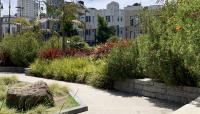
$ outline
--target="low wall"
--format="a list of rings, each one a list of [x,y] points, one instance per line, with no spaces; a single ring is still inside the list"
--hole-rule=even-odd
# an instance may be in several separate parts
[[[7,72],[20,73],[24,73],[25,72],[25,68],[23,67],[0,67],[0,72]]]
[[[148,97],[156,98],[173,102],[183,104],[189,103],[191,101],[195,99],[199,96],[200,96],[200,88],[191,87],[181,86],[167,86],[162,83],[159,83],[151,80],[151,79],[145,78],[147,79],[128,79],[124,81],[118,81],[114,83],[114,88],[117,90],[129,93],[131,93]]]

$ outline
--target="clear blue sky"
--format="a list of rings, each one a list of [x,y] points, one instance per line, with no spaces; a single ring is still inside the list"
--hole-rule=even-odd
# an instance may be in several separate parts
[[[119,2],[120,6],[120,8],[122,8],[128,5],[131,5],[137,2],[138,2],[142,1],[141,2],[143,6],[152,5],[156,4],[156,0],[83,0],[84,1],[86,6],[89,7],[93,7],[99,9],[105,9],[107,4],[112,1],[114,1]],[[8,1],[10,0],[1,0],[4,6],[4,9],[2,11],[2,15],[8,15]],[[16,13],[16,4],[17,0],[11,0],[11,6],[12,4],[11,8],[12,6],[11,13],[12,15]],[[71,0],[66,0],[69,1]]]

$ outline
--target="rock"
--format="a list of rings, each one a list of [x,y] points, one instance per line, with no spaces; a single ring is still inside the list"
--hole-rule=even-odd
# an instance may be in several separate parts
[[[53,106],[54,104],[53,96],[49,89],[47,84],[45,82],[41,81],[35,83],[25,87],[12,87],[8,89],[7,94],[6,104],[11,108],[17,108],[19,110],[23,110],[25,111],[32,108],[33,107],[38,105],[41,104],[49,106]]]

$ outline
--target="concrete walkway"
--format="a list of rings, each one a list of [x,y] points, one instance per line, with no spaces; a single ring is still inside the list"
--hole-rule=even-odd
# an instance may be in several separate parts
[[[4,73],[0,73],[0,76],[16,76],[20,81],[29,82],[35,82],[41,80],[42,80],[48,83],[48,84],[53,83],[59,83],[59,84],[68,86],[72,91],[76,93],[76,91],[78,96],[87,106],[88,104],[89,111],[81,114],[169,114],[180,107],[180,106],[163,101],[149,98],[145,97],[141,97],[127,94],[118,92],[96,89],[90,86],[65,82],[52,80],[39,78],[34,77],[26,76],[24,74]]]

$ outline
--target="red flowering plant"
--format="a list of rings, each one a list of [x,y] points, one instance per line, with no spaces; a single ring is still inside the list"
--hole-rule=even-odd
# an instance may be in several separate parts
[[[114,47],[120,46],[127,45],[129,41],[127,40],[118,40],[120,41],[112,42],[108,42],[104,44],[99,45],[98,47],[94,49],[91,55],[92,56],[96,58],[101,58],[108,54]]]
[[[38,56],[40,58],[47,59],[51,59],[60,58],[64,56],[64,52],[60,49],[52,48],[48,49],[39,51]]]
[[[66,56],[70,56],[81,57],[90,56],[90,55],[92,51],[93,50],[79,49],[73,48],[69,48],[65,50],[65,54]]]

